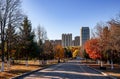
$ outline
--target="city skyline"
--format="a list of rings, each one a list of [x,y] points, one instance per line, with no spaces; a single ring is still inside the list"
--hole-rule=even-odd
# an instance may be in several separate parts
[[[45,40],[45,43],[49,41],[49,43],[50,41],[53,46],[56,45],[60,45],[64,47],[75,46],[80,46],[80,36],[77,36],[73,37],[75,39],[72,39],[72,35],[71,33],[64,33],[61,35],[61,39],[50,40],[46,39],[48,40]]]
[[[48,37],[51,40],[60,39],[62,33],[72,33],[73,35],[73,37],[80,35],[80,31],[79,31],[82,26],[89,27],[90,27],[90,31],[95,27],[97,23],[102,21],[104,22],[108,21],[112,18],[116,17],[120,10],[120,4],[119,6],[120,0],[99,0],[101,1],[95,0],[34,0],[23,0],[22,2],[22,6],[24,13],[26,13],[31,21],[32,23],[33,29],[37,27],[39,24],[46,29]]]

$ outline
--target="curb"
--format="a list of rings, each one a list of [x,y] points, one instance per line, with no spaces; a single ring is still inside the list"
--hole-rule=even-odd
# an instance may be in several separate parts
[[[107,74],[101,71],[91,67],[86,65],[87,67],[100,73],[104,75],[105,76],[107,76],[111,79],[117,79],[117,78]]]
[[[45,69],[51,66],[55,65],[57,64],[54,64],[46,67],[40,68],[39,69],[28,72],[22,74],[15,77],[9,78],[12,79],[20,79],[26,76],[38,71],[41,70]]]

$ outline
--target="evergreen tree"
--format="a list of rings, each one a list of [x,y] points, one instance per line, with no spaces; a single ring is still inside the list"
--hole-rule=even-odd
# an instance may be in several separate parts
[[[21,27],[20,26],[21,36],[20,34],[21,38],[22,52],[24,55],[23,55],[26,60],[27,61],[28,61],[29,53],[30,55],[31,49],[31,45],[34,40],[34,32],[32,32],[32,28],[31,23],[28,19],[29,18],[25,17]],[[27,63],[26,61],[26,65],[28,65],[28,62]]]

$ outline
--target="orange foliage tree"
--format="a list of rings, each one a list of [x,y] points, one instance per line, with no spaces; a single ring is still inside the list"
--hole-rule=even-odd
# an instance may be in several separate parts
[[[93,60],[99,59],[103,58],[102,57],[100,44],[99,46],[99,40],[97,39],[90,39],[92,40],[88,40],[85,44],[85,49],[90,58],[95,59]]]
[[[60,58],[61,59],[65,57],[64,50],[62,46],[60,45],[56,45],[54,48],[54,54],[55,52],[54,57],[56,58]]]

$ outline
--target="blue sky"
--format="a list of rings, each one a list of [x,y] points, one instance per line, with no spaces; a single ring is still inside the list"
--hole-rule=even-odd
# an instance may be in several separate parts
[[[33,29],[37,27],[39,24],[46,29],[48,38],[51,40],[54,39],[61,39],[61,34],[64,33],[72,33],[74,38],[74,36],[79,36],[80,34],[80,28],[83,26],[89,26],[91,30],[92,29],[96,26],[97,23],[102,21],[105,22],[109,20],[114,17],[116,17],[119,12],[120,14],[120,0],[22,0],[22,8],[25,14],[27,14],[32,23]]]

